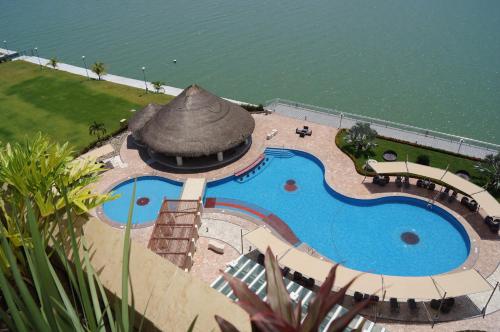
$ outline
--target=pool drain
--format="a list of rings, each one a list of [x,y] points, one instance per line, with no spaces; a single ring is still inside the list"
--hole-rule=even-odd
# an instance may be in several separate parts
[[[420,240],[418,235],[416,233],[412,232],[405,232],[401,234],[401,240],[405,243],[410,245],[414,245],[418,243],[419,243]]]
[[[139,206],[143,206],[147,205],[150,201],[151,200],[147,197],[141,197],[137,199],[136,204]]]
[[[285,185],[284,188],[286,191],[291,192],[295,191],[299,188],[296,185],[296,181],[292,179],[288,179],[290,180],[287,180]]]

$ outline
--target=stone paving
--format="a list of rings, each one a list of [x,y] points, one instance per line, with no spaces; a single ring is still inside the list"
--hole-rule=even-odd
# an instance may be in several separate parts
[[[204,177],[209,181],[229,176],[253,162],[263,152],[266,147],[281,147],[296,149],[311,153],[320,159],[325,166],[325,178],[327,183],[338,192],[348,196],[362,198],[373,198],[389,194],[417,196],[430,201],[436,194],[415,186],[414,180],[409,188],[398,188],[392,184],[382,187],[370,183],[370,179],[364,182],[364,177],[356,172],[353,164],[349,157],[336,147],[334,140],[337,132],[335,128],[273,114],[267,115],[259,114],[254,115],[256,126],[253,136],[253,144],[247,154],[237,161],[225,167],[207,172],[188,174],[177,174],[166,171],[150,160],[149,156],[138,149],[130,138],[124,140],[120,150],[121,159],[129,166],[124,169],[114,169],[105,173],[95,188],[100,191],[109,190],[112,186],[128,178],[141,175],[152,174],[180,181],[184,181],[187,177]],[[451,203],[438,201],[436,203],[450,212],[463,224],[472,240],[472,253],[463,267],[468,268],[473,267],[486,277],[493,273],[498,265],[500,254],[499,236],[491,234],[482,221],[482,216],[478,213],[471,213],[456,202]],[[201,250],[195,254],[195,265],[192,272],[203,271],[200,276],[204,279],[218,269],[223,269],[232,256],[225,258],[217,257],[218,261],[205,270],[201,266],[207,262],[212,261],[210,253],[197,255],[205,251]],[[489,331],[498,325],[499,312],[487,315],[484,319],[471,319],[459,322],[470,328],[477,326],[487,326]],[[302,138],[295,134],[295,128],[303,126],[308,124],[313,131],[313,136]],[[452,323],[446,323],[436,326],[444,331],[451,330],[459,326]],[[386,324],[390,330],[404,329],[406,325]],[[276,128],[279,133],[270,140],[266,140],[266,135]],[[418,330],[426,330],[429,326],[411,326]],[[134,232],[148,233],[146,229],[134,230]],[[238,256],[238,249],[234,249],[234,253]]]

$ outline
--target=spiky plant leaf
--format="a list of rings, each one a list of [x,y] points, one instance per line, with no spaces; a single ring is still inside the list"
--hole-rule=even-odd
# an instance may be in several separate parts
[[[281,318],[293,326],[297,326],[297,319],[294,315],[294,310],[290,296],[285,286],[280,268],[276,258],[269,247],[266,251],[265,260],[265,264],[267,283],[267,298],[272,310]]]

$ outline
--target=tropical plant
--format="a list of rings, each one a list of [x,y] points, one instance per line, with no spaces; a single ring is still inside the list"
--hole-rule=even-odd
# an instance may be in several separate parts
[[[165,83],[161,81],[154,81],[152,82],[151,82],[157,94],[158,93],[159,93],[162,88],[162,87]]]
[[[110,194],[93,193],[88,186],[95,182],[102,171],[102,166],[91,160],[73,160],[73,152],[67,144],[61,145],[52,142],[45,136],[38,134],[33,139],[20,143],[0,145],[0,181],[2,185],[0,189],[0,234],[5,237],[13,248],[18,248],[31,240],[28,234],[28,225],[26,220],[27,208],[31,205],[32,212],[45,241],[51,236],[58,222],[58,216],[63,213],[76,219],[85,214],[91,209],[113,198]],[[2,248],[0,248],[0,268],[9,270],[9,266]],[[18,254],[21,264],[24,256],[14,249],[13,252]],[[61,194],[66,191],[66,198]]]
[[[106,74],[106,71],[105,64],[101,62],[95,62],[91,67],[92,72],[93,72],[97,75],[99,80],[101,80],[102,76]]]
[[[487,180],[486,187],[493,190],[498,191],[500,190],[500,152],[495,155],[491,154],[486,156],[485,159],[480,162],[474,166],[479,172],[486,176]]]
[[[416,159],[416,163],[423,165],[430,165],[430,157],[428,155],[422,154],[420,155],[418,155]]]
[[[369,123],[358,122],[348,130],[347,134],[344,139],[348,144],[353,145],[356,152],[367,151],[376,146],[374,141],[377,136],[377,132],[371,128]]]
[[[267,285],[267,295],[268,303],[264,302],[255,293],[251,291],[245,283],[225,272],[224,277],[228,282],[238,299],[237,304],[249,314],[254,331],[266,332],[277,331],[302,332],[317,332],[321,323],[328,313],[336,304],[340,304],[347,290],[355,280],[352,280],[337,292],[332,292],[336,272],[338,264],[334,266],[309,306],[307,314],[302,320],[301,301],[294,305],[286,288],[283,279],[277,260],[269,247],[265,256],[265,265]],[[365,300],[360,302],[352,309],[332,322],[329,327],[328,331],[343,331],[351,321],[369,302]],[[217,323],[223,332],[237,332],[236,327],[220,316],[215,316]]]
[[[56,57],[52,57],[52,59],[51,57],[47,63],[47,66],[51,66],[55,69],[58,65],[58,59]]]
[[[132,199],[125,234],[123,253],[121,300],[117,300],[112,308],[98,274],[91,265],[91,257],[84,236],[77,237],[69,208],[68,195],[70,188],[62,187],[62,195],[66,201],[66,227],[69,231],[69,243],[67,247],[52,235],[48,242],[39,228],[39,222],[36,218],[36,206],[27,198],[26,205],[28,232],[20,236],[22,252],[28,262],[28,271],[24,274],[15,257],[15,250],[9,244],[6,236],[0,235],[1,246],[12,271],[11,275],[7,275],[4,270],[0,270],[0,287],[2,298],[0,305],[0,318],[9,330],[16,331],[129,331],[133,329],[133,315],[129,315],[128,295],[129,281],[128,265],[131,242],[130,237],[131,219],[133,204]],[[12,220],[19,226],[26,221],[17,219],[17,215],[11,215]],[[64,224],[63,219],[58,215],[58,225]],[[135,197],[135,184],[132,193]],[[47,247],[52,249],[47,253]],[[72,260],[68,258],[71,252]]]
[[[102,136],[104,136],[105,135],[107,131],[105,127],[104,123],[99,123],[95,121],[93,121],[93,122],[89,127],[89,135],[92,135],[97,137],[97,140],[100,140]]]

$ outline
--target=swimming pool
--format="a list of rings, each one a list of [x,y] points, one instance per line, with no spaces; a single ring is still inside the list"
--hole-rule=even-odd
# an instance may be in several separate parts
[[[457,268],[467,259],[470,249],[470,241],[464,228],[451,214],[435,205],[430,210],[424,200],[400,196],[391,196],[369,200],[352,199],[335,192],[324,180],[324,169],[322,163],[315,157],[304,152],[269,148],[266,152],[266,163],[247,177],[232,177],[208,183],[205,197],[235,199],[271,212],[283,219],[300,240],[308,244],[321,254],[350,268],[363,271],[388,275],[417,276],[440,274]],[[178,198],[181,191],[181,183],[155,177],[140,177],[137,183],[137,198],[146,197],[150,199],[146,206],[135,206],[133,220],[137,225],[154,221],[159,210],[163,197]],[[133,179],[116,186],[112,191],[123,195],[119,199],[104,204],[104,213],[113,221],[126,223],[133,184]]]
[[[165,178],[152,176],[137,177],[136,192],[134,203],[134,209],[132,217],[132,225],[137,226],[146,225],[156,220],[159,211],[164,198],[178,199],[182,188],[182,183],[169,180]],[[127,224],[130,203],[132,198],[134,183],[134,179],[130,179],[119,184],[111,190],[114,194],[118,194],[121,196],[115,200],[107,202],[103,205],[103,210],[107,218],[116,223],[123,224]]]
[[[393,196],[370,200],[360,200],[343,196],[331,189],[324,180],[324,169],[322,163],[312,155],[303,152],[287,150],[283,151],[268,149],[266,153],[269,162],[255,175],[251,175],[241,182],[235,177],[209,183],[206,193],[206,197],[232,198],[255,204],[271,211],[285,221],[301,241],[305,242],[323,255],[350,268],[362,271],[390,275],[413,276],[433,275],[446,272],[457,268],[467,259],[470,248],[470,241],[464,228],[452,215],[437,206],[428,209],[426,201],[409,197]]]

